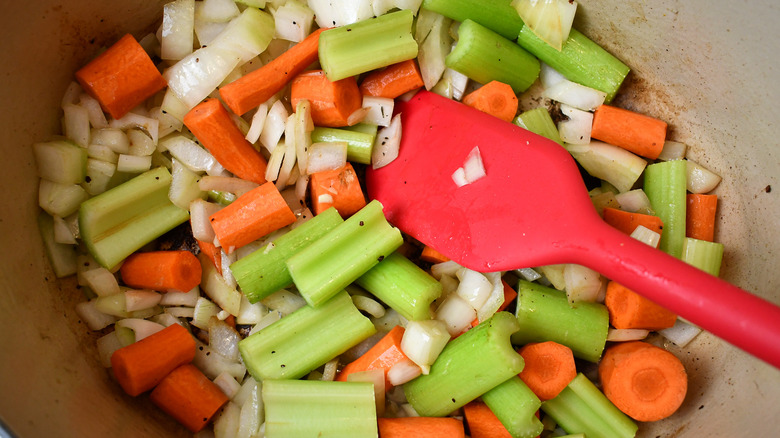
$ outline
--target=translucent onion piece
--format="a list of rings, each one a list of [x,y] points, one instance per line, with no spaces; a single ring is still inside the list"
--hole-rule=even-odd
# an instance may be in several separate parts
[[[137,290],[131,289],[125,291],[126,311],[130,312],[147,309],[155,306],[159,304],[162,298],[162,295],[156,292],[149,290]]]
[[[707,193],[713,190],[721,182],[721,177],[703,166],[694,161],[687,159],[686,161],[687,179],[687,190],[692,193]]]
[[[590,144],[593,117],[592,113],[580,110],[571,106],[561,103],[560,108],[562,113],[568,117],[568,120],[558,122],[558,128],[561,139],[564,143],[577,145]]]
[[[135,342],[139,341],[151,335],[160,331],[165,328],[165,326],[148,320],[137,318],[128,318],[126,319],[122,319],[116,322],[115,327],[118,328],[122,327],[132,330],[135,336]]]
[[[678,318],[676,321],[674,326],[666,329],[660,330],[659,333],[671,342],[680,347],[684,347],[696,337],[701,331],[701,329]]]
[[[457,288],[456,292],[459,296],[467,301],[475,310],[479,310],[485,303],[492,292],[493,286],[489,280],[482,273],[465,268],[461,268],[456,274],[460,282]]]
[[[346,142],[318,142],[313,144],[309,147],[308,162],[307,170],[310,174],[330,170],[335,170],[345,166],[347,159],[347,151],[348,147]]]
[[[542,93],[542,97],[548,98],[571,106],[584,111],[591,111],[604,103],[607,93],[566,80],[563,80],[552,86],[545,89]]]
[[[371,162],[374,169],[380,168],[388,164],[397,158],[399,150],[402,131],[400,115],[399,113],[392,118],[390,125],[379,130],[373,147]]]
[[[451,336],[455,336],[466,330],[470,325],[473,320],[477,318],[476,310],[465,300],[456,294],[451,294],[441,303],[436,312],[436,319],[445,323],[448,331]]]
[[[421,368],[423,374],[427,374],[430,369],[430,365],[434,362],[450,339],[450,335],[444,322],[437,320],[425,320],[421,321],[409,321],[406,327],[401,343],[401,349],[407,357]]]
[[[564,274],[565,288],[568,299],[570,303],[581,302],[595,302],[602,287],[602,281],[599,273],[589,268],[575,264],[566,264],[564,268]]]
[[[622,342],[640,340],[644,339],[649,335],[649,330],[637,329],[619,329],[609,328],[607,336],[607,341],[614,342]]]
[[[394,386],[399,386],[417,377],[422,374],[422,369],[408,358],[400,361],[393,365],[387,372],[387,378],[390,384]]]

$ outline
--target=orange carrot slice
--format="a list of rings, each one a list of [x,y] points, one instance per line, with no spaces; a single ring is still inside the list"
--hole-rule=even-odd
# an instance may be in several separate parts
[[[666,122],[638,113],[608,105],[602,105],[595,109],[593,119],[591,137],[613,145],[621,147],[643,157],[654,159],[658,158],[663,148],[666,136],[667,128]]]
[[[686,236],[696,239],[713,242],[714,238],[714,232],[717,207],[717,195],[699,194],[687,194],[686,223]]]
[[[107,50],[98,56],[76,72],[76,79],[87,93],[96,98],[103,108],[107,112],[115,119],[119,119],[132,109],[165,87],[167,83],[143,48],[130,34],[126,34]]]
[[[603,211],[603,217],[604,221],[621,231],[630,235],[637,227],[641,225],[660,234],[662,233],[663,223],[661,219],[656,216],[624,211],[609,207],[605,207]]]
[[[390,383],[387,377],[387,372],[397,363],[408,358],[401,349],[401,341],[405,330],[399,326],[395,326],[392,330],[385,335],[381,340],[365,353],[354,361],[345,366],[336,377],[336,381],[347,381],[347,377],[352,373],[376,369],[380,369],[384,370],[385,378],[385,391],[389,391],[393,387]]]
[[[313,173],[310,178],[311,203],[316,216],[332,206],[346,219],[366,205],[366,200],[360,185],[359,180],[352,165],[348,162],[343,168]]]
[[[599,374],[605,395],[625,414],[639,421],[658,421],[671,415],[681,406],[687,391],[687,374],[680,360],[668,351],[642,341],[633,341],[616,344],[607,348],[599,365]]]
[[[176,368],[193,360],[196,352],[196,344],[191,334],[182,325],[174,324],[141,340],[117,350],[111,355],[111,364],[115,377],[126,393],[132,396],[136,396],[155,387],[163,378]]]
[[[328,127],[343,127],[349,124],[349,116],[362,107],[362,97],[355,78],[351,77],[333,82],[328,79],[322,69],[299,74],[293,79],[291,89],[291,106],[296,107],[298,102],[303,99],[307,99],[311,104],[311,114],[314,125]]]
[[[150,400],[192,432],[196,433],[205,427],[211,419],[228,400],[228,398],[221,389],[192,364],[185,364],[175,369],[158,384],[150,394]]]
[[[228,254],[235,249],[254,241],[272,232],[295,222],[296,217],[278,190],[272,182],[267,182],[242,195],[229,205],[210,216],[210,221],[219,242],[222,247]]]
[[[471,438],[512,438],[512,436],[488,406],[484,402],[478,401],[472,401],[463,407],[465,419],[468,426]]]
[[[398,418],[378,418],[378,429],[380,438],[407,438],[411,437],[420,438],[465,438],[465,431],[462,421],[451,417],[400,417]]]
[[[672,327],[678,317],[672,312],[616,282],[610,281],[607,286],[605,304],[608,310],[611,325],[618,329],[636,329],[657,330]]]
[[[200,283],[202,272],[200,262],[191,252],[182,250],[183,251],[153,251],[133,254],[126,258],[120,269],[123,282],[130,287],[150,289],[164,291],[171,289],[186,292],[191,290]]]
[[[517,112],[518,106],[518,99],[510,85],[497,81],[492,81],[463,97],[462,102],[467,105],[506,121],[511,122],[514,118]]]
[[[184,117],[183,122],[201,143],[224,168],[240,178],[260,184],[265,182],[266,161],[263,157],[244,137],[242,133],[232,120],[228,112],[217,99],[207,99],[188,112]]]
[[[363,95],[389,98],[393,99],[418,88],[422,87],[424,84],[419,68],[415,59],[410,59],[389,66],[383,69],[372,72],[367,75],[361,83],[360,90]]]
[[[577,375],[576,367],[573,354],[570,348],[552,341],[537,343],[528,343],[518,351],[525,361],[525,367],[519,375],[520,379],[543,401],[556,397]]]
[[[301,42],[295,45],[267,64],[252,72],[226,85],[220,89],[220,95],[228,107],[235,113],[241,115],[265,102],[285,86],[290,81],[317,60],[319,36],[326,28],[322,28],[313,32]]]

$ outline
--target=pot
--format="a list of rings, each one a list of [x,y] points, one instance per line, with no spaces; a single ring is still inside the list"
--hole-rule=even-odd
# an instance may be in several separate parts
[[[124,394],[98,361],[95,344],[98,334],[90,332],[73,311],[83,297],[74,279],[56,280],[44,254],[37,226],[37,179],[31,144],[60,132],[60,99],[75,70],[98,51],[129,31],[138,37],[153,29],[165,0],[103,2],[42,0],[34,2],[8,2],[1,17],[5,46],[0,54],[1,98],[0,141],[3,157],[0,175],[6,198],[0,217],[0,374],[0,420],[19,437],[58,436],[90,437],[185,436],[191,435],[151,404],[144,395],[135,399]],[[778,272],[780,207],[780,144],[776,131],[780,118],[774,104],[780,101],[776,57],[780,50],[780,10],[774,2],[762,1],[747,4],[725,0],[695,1],[659,1],[581,0],[575,26],[633,68],[615,104],[669,121],[669,138],[689,144],[689,156],[724,177],[716,191],[720,199],[716,239],[726,246],[721,277],[776,303],[780,302],[780,276]],[[683,407],[667,421],[640,426],[642,437],[771,436],[777,432],[774,420],[780,413],[780,371],[703,332],[686,349],[670,348],[685,363],[691,384]]]

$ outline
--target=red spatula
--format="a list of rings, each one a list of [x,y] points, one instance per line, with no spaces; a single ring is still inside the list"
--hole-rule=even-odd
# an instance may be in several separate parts
[[[381,201],[388,220],[402,230],[466,267],[485,272],[563,263],[574,263],[587,266],[639,293],[736,346],[780,368],[780,308],[626,235],[604,223],[593,207],[575,162],[564,148],[551,141],[511,124],[430,92],[422,91],[408,102],[396,104],[402,120],[402,141],[398,158],[385,167],[367,172],[368,197]],[[479,148],[486,176],[462,187],[457,186],[450,175],[464,163],[475,145]]]

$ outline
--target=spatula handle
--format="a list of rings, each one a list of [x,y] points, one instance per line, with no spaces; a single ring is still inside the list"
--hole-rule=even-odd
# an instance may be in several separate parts
[[[780,307],[639,241],[600,222],[589,235],[591,240],[585,245],[578,245],[576,252],[580,255],[578,263],[590,267],[679,315],[709,332],[780,369]]]

